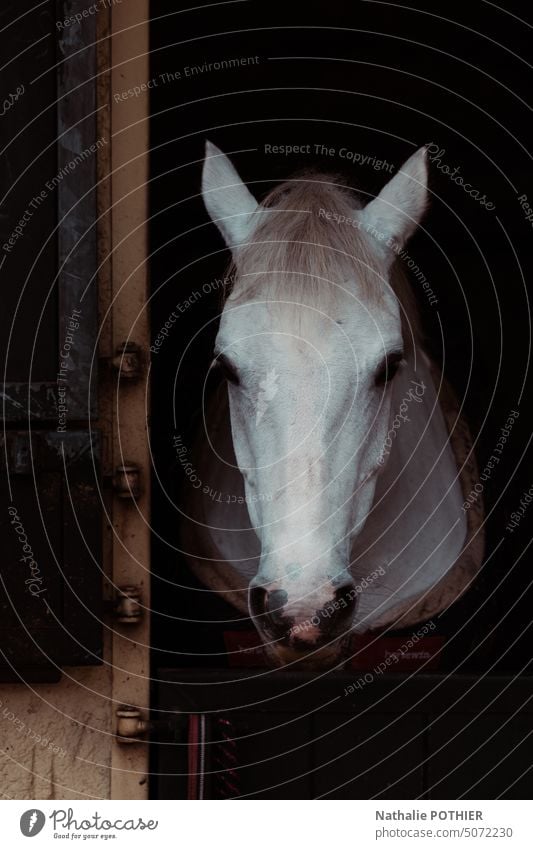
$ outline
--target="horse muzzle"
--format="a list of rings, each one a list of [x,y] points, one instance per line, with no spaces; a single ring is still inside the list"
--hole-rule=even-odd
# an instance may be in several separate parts
[[[250,585],[249,600],[250,612],[255,625],[265,645],[269,658],[278,666],[296,661],[314,666],[334,665],[341,658],[351,631],[357,603],[357,594],[353,583],[349,581],[340,585],[323,587],[317,592],[296,594],[292,587],[291,598],[278,582],[266,586],[254,580]]]

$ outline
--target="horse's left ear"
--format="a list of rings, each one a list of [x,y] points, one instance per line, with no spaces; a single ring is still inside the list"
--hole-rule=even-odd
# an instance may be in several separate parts
[[[415,231],[426,209],[428,201],[427,186],[428,180],[427,147],[422,147],[407,160],[397,174],[386,184],[377,197],[368,204],[360,214],[362,227],[381,243],[386,248],[402,248]]]
[[[215,145],[207,140],[202,178],[202,195],[209,215],[220,231],[228,247],[233,251],[241,244],[248,240],[257,222],[258,203],[241,179],[228,157]]]

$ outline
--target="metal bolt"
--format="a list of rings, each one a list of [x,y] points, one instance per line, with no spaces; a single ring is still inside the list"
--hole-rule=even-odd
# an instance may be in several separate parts
[[[127,462],[122,465],[116,467],[113,485],[115,493],[119,498],[126,499],[138,499],[141,494],[140,469],[138,465],[132,462]]]
[[[117,348],[112,363],[114,370],[119,373],[120,378],[128,381],[135,382],[140,378],[142,370],[142,365],[141,348],[134,342],[128,341],[120,344]]]
[[[131,625],[137,624],[142,620],[143,614],[143,609],[140,604],[141,598],[141,592],[139,586],[130,585],[118,587],[116,594],[114,612],[116,619],[119,623]]]
[[[141,718],[141,713],[139,709],[128,705],[122,705],[116,710],[117,722],[117,742],[124,744],[128,744],[140,742],[146,742],[142,735],[146,734],[150,726],[149,722]]]

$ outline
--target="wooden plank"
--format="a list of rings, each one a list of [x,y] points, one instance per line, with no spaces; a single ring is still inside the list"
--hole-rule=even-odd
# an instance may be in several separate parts
[[[246,797],[263,799],[308,798],[312,791],[313,739],[311,717],[276,711],[267,714],[263,713],[243,712],[228,717],[223,715],[206,717],[207,741],[205,749],[204,798],[211,799]],[[188,738],[188,716],[173,717],[173,732],[168,739],[153,742],[153,758],[157,765],[157,798],[187,798]],[[173,707],[168,688],[161,691],[162,699],[160,704],[162,723],[166,722],[172,714]]]
[[[145,617],[136,628],[134,638],[117,626],[113,632],[113,702],[137,705],[146,714],[150,701],[150,548],[151,544],[149,423],[146,418],[150,403],[149,389],[144,379],[132,386],[114,385],[114,419],[113,456],[115,466],[131,459],[142,469],[142,495],[135,504],[116,498],[113,507],[113,581],[115,585],[133,584],[140,586]],[[148,252],[149,98],[146,94],[118,102],[112,100],[112,153],[113,349],[128,340],[133,340],[147,353],[150,342],[150,328],[148,308]],[[116,93],[149,79],[149,28],[150,12],[148,0],[117,4],[111,7],[112,64],[111,77],[111,93]],[[112,748],[111,798],[143,799],[148,796],[148,746],[116,746]]]
[[[439,674],[406,676],[394,674],[375,676],[373,682],[356,689],[353,685],[363,673],[345,670],[325,672],[319,676],[313,676],[308,673],[282,669],[250,670],[228,669],[163,669],[159,674],[173,694],[174,705],[183,711],[230,711],[253,703],[254,710],[296,710],[329,705],[329,710],[344,713],[377,710],[381,713],[396,714],[415,705],[418,712],[429,713],[442,712],[447,709],[476,714],[486,705],[488,700],[494,699],[494,711],[507,712],[529,697],[533,689],[533,675],[521,677],[458,675],[448,677]]]
[[[374,713],[361,717],[356,714],[321,713],[316,719],[313,728],[315,770],[314,774],[315,798],[323,796],[332,799],[367,799],[371,798],[410,799],[416,798],[423,791],[423,771],[425,718],[423,714],[412,713],[408,715],[393,717],[389,714],[380,713],[379,709]]]
[[[209,723],[223,716],[239,727],[244,707],[256,730],[272,728],[272,715],[303,718],[313,710],[313,725],[300,739],[311,745],[313,761],[308,769],[300,769],[298,780],[289,770],[285,776],[291,780],[290,792],[277,798],[313,798],[327,794],[327,798],[455,798],[464,793],[473,798],[492,798],[500,793],[513,799],[529,792],[533,689],[533,677],[419,675],[407,677],[390,674],[349,693],[354,673],[336,671],[318,677],[284,670],[161,669],[157,697],[156,724],[174,723],[176,735],[172,746],[164,741],[156,743],[154,754],[155,772],[162,771],[161,784],[166,798],[183,791],[185,724],[189,712],[204,712]],[[291,735],[290,726],[280,727],[277,741],[268,743],[270,751],[289,751]],[[246,757],[253,764],[269,738],[250,737]],[[519,715],[489,742],[488,738],[519,708]],[[479,777],[480,782],[469,795],[468,790]],[[483,710],[490,704],[490,715],[483,717]],[[465,766],[459,764],[466,755]]]
[[[533,699],[513,717],[511,713],[486,712],[477,717],[459,712],[438,719],[428,732],[429,750],[427,798],[448,798],[493,799],[499,797],[513,799],[531,798],[531,771],[533,767]],[[514,707],[515,712],[520,706],[521,700]]]
[[[312,761],[313,736],[310,717],[274,711],[269,714],[246,712],[232,716],[230,725],[218,726],[212,718],[208,766],[213,772],[211,779],[211,798],[305,799],[309,798]],[[234,790],[226,785],[229,763],[226,754],[229,746],[225,741],[221,743],[221,728],[230,729],[230,735],[235,741],[233,752],[236,759],[233,772],[229,774]],[[226,717],[218,717],[219,721],[227,722]]]

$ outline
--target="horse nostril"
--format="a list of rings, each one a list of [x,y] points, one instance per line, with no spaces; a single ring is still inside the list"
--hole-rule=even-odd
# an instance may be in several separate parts
[[[356,605],[356,596],[353,584],[350,583],[336,589],[334,594],[336,602],[341,605],[341,609],[353,611]]]
[[[268,593],[267,600],[267,609],[274,620],[281,617],[283,609],[288,600],[288,593],[284,590],[278,589]]]
[[[260,584],[250,587],[249,595],[250,613],[260,631],[270,639],[288,641],[298,647],[318,646],[344,635],[350,629],[357,600],[353,583],[349,582],[332,590],[330,601],[320,608],[309,607],[309,614],[305,617],[296,610],[288,607],[288,595],[286,591],[278,588],[270,590]]]
[[[282,590],[274,590],[267,593],[266,604],[266,614],[264,622],[265,626],[276,639],[280,639],[285,637],[289,628],[289,623],[286,617],[285,608],[288,598],[286,591]]]
[[[317,617],[321,633],[321,640],[328,640],[346,634],[351,626],[357,601],[354,585],[351,582],[336,588],[330,603],[326,604],[321,610],[317,610]]]
[[[261,586],[254,586],[250,588],[249,601],[250,610],[252,617],[256,618],[265,616],[266,610],[266,604],[267,592],[265,588]]]
[[[249,601],[251,614],[256,623],[261,630],[276,636],[276,638],[284,636],[288,629],[288,625],[284,617],[284,608],[288,598],[286,591],[278,589],[269,591],[264,587],[259,585],[250,587]]]

